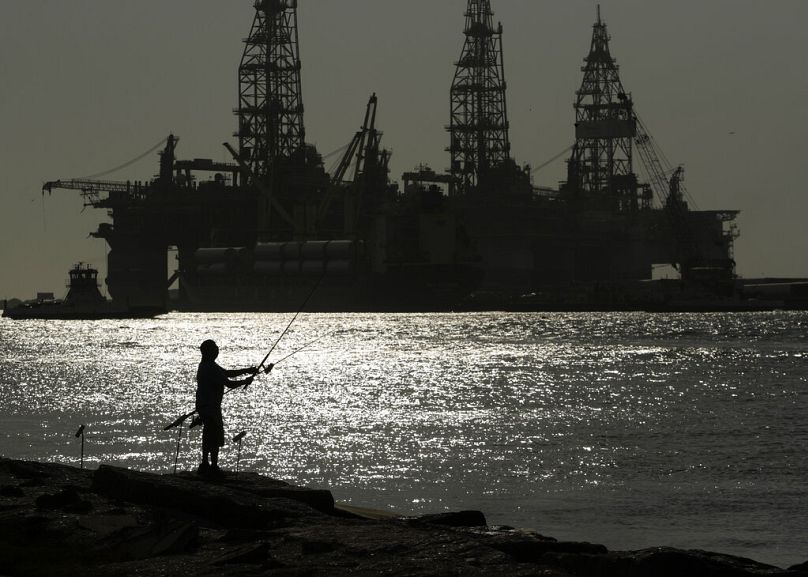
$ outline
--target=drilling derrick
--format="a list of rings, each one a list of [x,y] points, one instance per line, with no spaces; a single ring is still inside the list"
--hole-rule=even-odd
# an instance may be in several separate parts
[[[451,172],[457,191],[463,194],[486,183],[486,176],[495,168],[509,159],[510,149],[506,103],[506,89],[502,45],[502,25],[494,26],[490,0],[469,0],[466,14],[465,41],[461,56],[456,65],[456,71],[451,89],[451,123],[449,127],[450,136]]]
[[[239,127],[238,134],[240,159],[248,165],[255,176],[265,178],[283,159],[291,159],[304,148],[305,136],[304,130],[297,20],[297,0],[256,0],[255,5],[256,12],[250,34],[247,40],[239,71]]]
[[[589,54],[585,59],[584,76],[581,88],[576,92],[576,140],[568,166],[568,189],[580,200],[586,202],[588,206],[620,211],[637,210],[639,203],[637,178],[634,172],[633,161],[633,141],[637,133],[636,121],[630,96],[626,94],[619,76],[619,68],[610,53],[609,44],[610,39],[598,9],[598,18],[595,25]]]
[[[322,166],[322,159],[313,147],[305,143],[298,34],[297,0],[256,0],[254,19],[239,69],[239,89],[238,128],[239,150],[233,155],[241,167],[242,182],[250,184],[259,193],[255,210],[258,225],[256,237],[260,241],[316,238],[316,211],[312,206],[318,202],[329,180]]]

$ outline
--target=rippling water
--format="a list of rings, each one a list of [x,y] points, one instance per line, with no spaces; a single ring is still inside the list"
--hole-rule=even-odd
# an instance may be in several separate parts
[[[405,513],[435,512],[445,509],[482,509],[491,523],[530,527],[557,538],[595,541],[620,550],[660,545],[717,550],[784,566],[808,560],[808,423],[808,315],[803,313],[666,315],[638,314],[490,314],[428,315],[301,315],[271,357],[275,361],[318,336],[323,339],[281,363],[272,374],[225,398],[226,432],[246,431],[241,466],[300,484],[331,488],[338,500]],[[72,433],[86,422],[89,466],[102,462],[160,472],[172,471],[177,431],[163,432],[161,428],[192,408],[199,342],[213,337],[223,350],[218,362],[229,369],[258,363],[289,321],[291,314],[173,314],[153,320],[84,322],[0,321],[0,455],[79,464],[79,446]],[[198,462],[199,431],[195,429],[182,443],[180,467],[193,468]],[[237,450],[231,445],[223,451],[224,466],[234,468]]]

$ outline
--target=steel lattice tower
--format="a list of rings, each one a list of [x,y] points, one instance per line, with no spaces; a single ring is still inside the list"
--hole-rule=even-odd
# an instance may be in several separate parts
[[[637,134],[636,121],[631,98],[626,94],[619,76],[619,68],[610,53],[609,44],[610,39],[598,7],[598,18],[594,28],[590,52],[585,59],[584,78],[575,103],[576,119],[576,140],[568,167],[569,175],[568,184],[574,191],[592,199],[606,200],[613,209],[624,210],[637,206],[637,178],[633,171],[633,141]]]
[[[465,41],[461,56],[456,65],[456,70],[451,90],[451,123],[449,127],[450,136],[451,172],[461,192],[465,192],[479,185],[489,170],[507,160],[510,154],[502,42],[502,25],[494,26],[490,0],[469,0],[466,14]]]
[[[304,147],[305,138],[304,129],[297,19],[297,0],[255,0],[256,13],[250,34],[246,41],[246,45],[239,70],[239,129],[236,135],[239,139],[239,154],[256,175],[267,175],[279,160],[290,158]]]

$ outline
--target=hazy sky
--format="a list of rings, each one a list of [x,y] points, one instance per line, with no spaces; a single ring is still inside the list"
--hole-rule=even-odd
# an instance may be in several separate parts
[[[105,214],[91,208],[83,212],[79,194],[62,190],[43,200],[39,192],[44,181],[98,173],[134,158],[172,132],[180,136],[179,157],[230,160],[221,143],[234,138],[238,64],[253,16],[252,0],[1,0],[0,9],[0,297],[30,297],[39,289],[63,294],[67,269],[78,260],[104,267],[106,248],[103,241],[86,238]],[[808,276],[808,236],[804,223],[808,201],[805,179],[808,125],[807,2],[803,0],[601,0],[625,87],[633,95],[637,110],[671,162],[686,166],[686,184],[700,209],[739,209],[741,237],[735,245],[739,273],[745,276],[774,275]],[[392,153],[393,178],[423,162],[442,172],[447,166],[448,89],[463,40],[465,0],[299,0],[299,11],[307,137],[324,155],[346,144],[360,125],[368,96],[375,91],[380,98],[378,124]],[[492,0],[495,18],[503,23],[512,151],[518,162],[540,165],[573,143],[573,93],[578,87],[596,13],[596,0]],[[157,154],[109,179],[148,179],[157,171]],[[555,186],[565,176],[562,159],[536,174],[536,184]]]

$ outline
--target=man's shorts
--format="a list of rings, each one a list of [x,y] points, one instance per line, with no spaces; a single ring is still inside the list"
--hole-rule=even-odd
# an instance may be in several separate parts
[[[220,410],[197,410],[203,422],[203,433],[202,437],[203,447],[211,448],[224,446],[224,435],[223,418]]]

